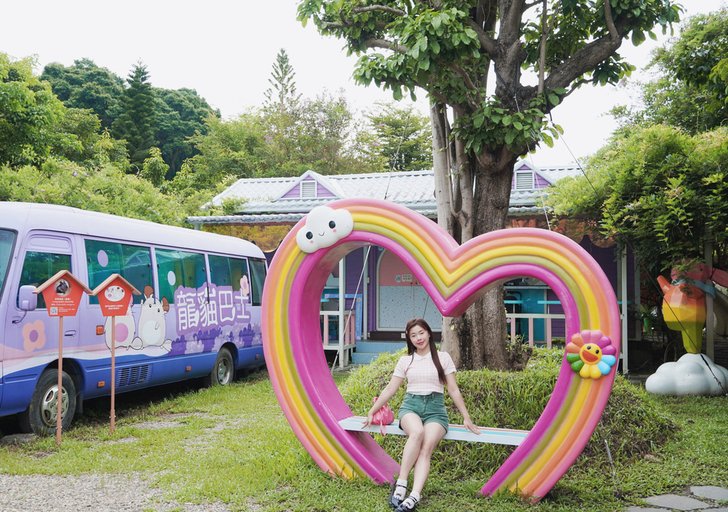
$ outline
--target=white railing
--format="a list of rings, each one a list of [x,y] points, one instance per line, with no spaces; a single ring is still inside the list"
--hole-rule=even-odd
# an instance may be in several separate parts
[[[529,346],[533,347],[536,341],[545,341],[547,348],[551,348],[553,339],[552,328],[552,321],[555,319],[565,319],[565,314],[511,313],[507,313],[506,316],[509,326],[511,341],[515,342],[517,336],[516,329],[517,319],[527,319],[528,329],[528,333],[527,338]],[[545,340],[534,340],[534,319],[545,319]]]
[[[356,326],[355,315],[353,311],[347,311],[344,315],[344,330],[343,343],[340,342],[341,338],[339,335],[336,341],[329,340],[330,322],[333,318],[340,325],[340,311],[320,311],[320,316],[322,323],[322,341],[324,350],[334,350],[338,352],[338,360],[340,368],[348,365],[350,353],[356,344]],[[341,331],[341,325],[337,326]]]

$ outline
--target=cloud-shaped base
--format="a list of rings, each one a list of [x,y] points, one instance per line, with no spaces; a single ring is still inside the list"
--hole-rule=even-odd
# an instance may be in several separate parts
[[[728,389],[728,370],[712,362],[710,358],[704,355],[687,353],[676,362],[669,362],[660,366],[655,373],[646,380],[645,387],[648,392],[656,394],[681,396],[686,395],[720,395],[725,393],[725,389]]]

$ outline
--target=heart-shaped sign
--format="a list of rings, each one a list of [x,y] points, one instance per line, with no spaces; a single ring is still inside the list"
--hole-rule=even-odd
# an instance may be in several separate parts
[[[619,356],[620,326],[616,297],[603,271],[584,249],[564,236],[546,230],[525,228],[508,229],[481,235],[460,246],[434,222],[403,207],[385,201],[356,199],[333,202],[300,221],[282,242],[269,269],[264,291],[262,328],[265,357],[272,384],[280,404],[294,432],[316,463],[326,472],[348,478],[364,475],[379,483],[389,482],[399,470],[398,464],[368,434],[345,431],[337,422],[353,415],[331,377],[322,346],[319,319],[320,297],[329,274],[346,254],[365,245],[376,245],[393,252],[408,266],[444,316],[461,315],[484,288],[522,275],[543,280],[558,296],[566,316],[567,346],[560,373],[548,405],[528,435],[481,490],[487,496],[507,489],[536,501],[545,495],[573,463],[589,439],[607,403],[616,372],[614,365]]]

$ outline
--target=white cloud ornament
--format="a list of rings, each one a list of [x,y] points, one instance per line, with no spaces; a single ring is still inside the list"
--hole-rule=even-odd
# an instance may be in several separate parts
[[[723,395],[728,385],[728,370],[714,363],[705,355],[688,353],[683,355],[677,362],[671,362],[661,365],[656,372],[646,380],[645,387],[648,392],[656,394],[681,396],[690,395]]]
[[[312,253],[320,249],[332,246],[333,245],[350,234],[353,229],[353,219],[350,212],[344,209],[333,209],[326,206],[320,206],[311,210],[307,216],[304,226],[297,232],[296,239],[298,247],[305,253]]]

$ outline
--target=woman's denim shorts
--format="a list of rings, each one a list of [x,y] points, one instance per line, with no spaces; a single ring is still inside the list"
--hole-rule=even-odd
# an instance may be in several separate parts
[[[401,420],[404,415],[410,413],[415,413],[421,418],[423,425],[431,422],[435,422],[441,424],[447,433],[449,425],[447,412],[444,403],[444,395],[441,393],[433,393],[426,395],[417,395],[406,393],[402,404],[398,412],[398,417],[401,427]]]

